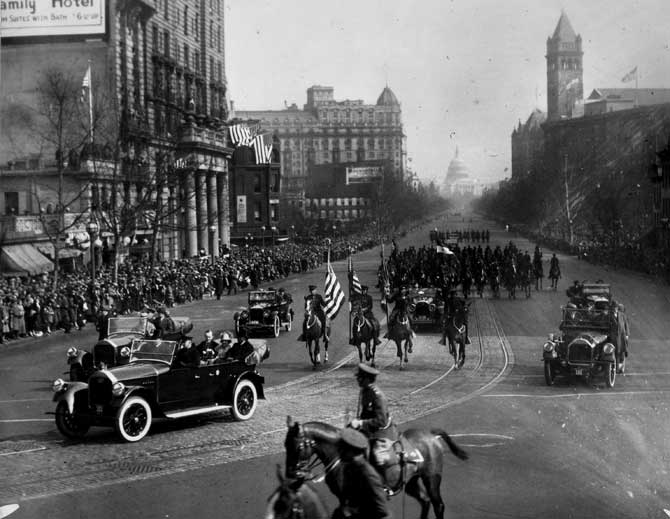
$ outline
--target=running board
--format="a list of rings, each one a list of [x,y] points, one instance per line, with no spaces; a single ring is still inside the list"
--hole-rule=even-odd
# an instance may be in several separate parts
[[[233,406],[227,405],[217,405],[205,407],[192,408],[181,411],[166,413],[165,414],[166,417],[171,419],[203,414],[215,411],[229,409]]]

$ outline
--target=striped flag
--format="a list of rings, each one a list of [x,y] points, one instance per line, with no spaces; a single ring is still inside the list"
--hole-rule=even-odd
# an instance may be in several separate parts
[[[634,68],[622,78],[621,82],[626,83],[632,81],[633,79],[637,79],[637,66]]]
[[[82,83],[81,101],[82,103],[86,102],[88,91],[91,85],[91,70],[90,63],[83,78]]]
[[[232,142],[234,146],[249,146],[252,140],[250,131],[248,127],[244,125],[237,124],[229,127],[230,137]]]
[[[441,253],[449,255],[453,255],[456,254],[452,251],[446,246],[437,245],[436,247],[436,251],[439,255]]]
[[[359,279],[353,268],[353,263],[351,255],[349,255],[348,266],[349,286],[349,290],[350,294],[362,294],[362,287]]]
[[[324,299],[326,303],[325,312],[328,318],[331,320],[335,319],[345,299],[344,294],[333,270],[332,265],[328,261],[327,269],[327,273],[325,282]]]
[[[255,136],[251,142],[251,146],[254,149],[256,158],[256,164],[270,164],[271,160],[272,149],[272,145],[266,145],[264,141],[264,136],[260,134]]]

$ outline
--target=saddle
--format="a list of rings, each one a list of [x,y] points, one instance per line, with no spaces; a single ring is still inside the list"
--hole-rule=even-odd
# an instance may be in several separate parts
[[[393,440],[385,438],[381,438],[373,440],[370,454],[370,461],[380,474],[390,495],[393,495],[401,490],[406,482],[416,473],[418,464],[424,461],[424,459],[420,452],[401,434],[397,440]]]

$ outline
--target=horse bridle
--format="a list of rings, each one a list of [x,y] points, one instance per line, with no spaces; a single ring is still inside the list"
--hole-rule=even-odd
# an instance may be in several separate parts
[[[299,440],[297,449],[298,459],[295,472],[296,476],[308,481],[319,483],[323,481],[330,472],[340,463],[341,459],[337,456],[325,466],[322,474],[318,475],[312,475],[312,469],[319,465],[321,461],[314,451],[315,441],[308,438],[304,433],[300,425],[298,435]]]

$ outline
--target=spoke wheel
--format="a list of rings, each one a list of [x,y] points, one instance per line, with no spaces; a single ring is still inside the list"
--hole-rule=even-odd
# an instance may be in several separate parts
[[[287,331],[291,331],[292,327],[292,316],[290,312],[291,311],[287,312],[287,321],[285,325],[285,330]]]
[[[151,408],[145,399],[138,397],[130,397],[121,407],[117,414],[115,426],[118,433],[122,439],[128,442],[135,442],[141,440],[148,432],[151,426],[152,418],[152,413]]]
[[[82,439],[90,427],[86,420],[76,416],[76,414],[70,413],[67,403],[64,400],[58,403],[55,414],[56,425],[59,432],[68,438],[73,439]]]
[[[548,386],[552,386],[554,384],[555,374],[553,366],[552,366],[550,361],[545,361],[544,364],[544,369],[545,381]]]
[[[275,338],[279,337],[280,329],[280,320],[278,315],[274,315],[273,331],[273,335]]]
[[[253,416],[257,403],[257,394],[256,389],[252,382],[249,380],[244,379],[239,382],[235,388],[232,406],[232,413],[234,418],[239,421],[249,420]]]

